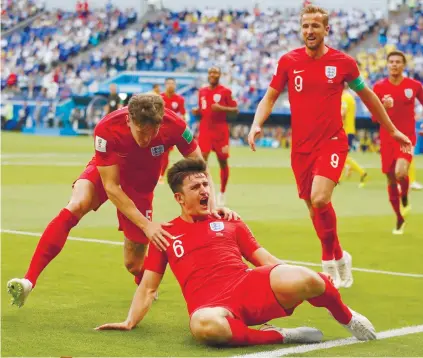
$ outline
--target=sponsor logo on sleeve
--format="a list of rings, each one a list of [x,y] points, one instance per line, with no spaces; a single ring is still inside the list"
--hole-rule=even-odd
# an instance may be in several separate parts
[[[102,152],[106,152],[107,144],[107,140],[98,136],[96,136],[95,139],[95,147],[96,151]]]

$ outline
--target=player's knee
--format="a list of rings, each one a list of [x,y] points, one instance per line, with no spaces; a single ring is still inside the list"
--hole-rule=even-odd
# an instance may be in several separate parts
[[[67,209],[73,214],[79,218],[81,218],[88,213],[92,209],[91,206],[91,200],[90,198],[84,199],[76,198],[72,198],[66,206]]]
[[[128,272],[130,272],[132,275],[137,276],[141,273],[142,269],[142,264],[132,260],[125,260],[125,266]]]
[[[405,179],[407,175],[408,174],[403,171],[397,171],[395,174],[396,181],[401,181]]]
[[[305,269],[302,275],[302,280],[304,297],[301,299],[305,300],[314,297],[318,296],[324,293],[325,289],[325,281],[315,272],[309,269]]]
[[[311,201],[312,207],[317,208],[321,208],[325,206],[330,201],[324,193],[319,193],[312,196]]]
[[[196,312],[191,319],[191,331],[196,340],[197,340],[204,344],[213,345],[219,344],[223,343],[222,338],[220,332],[221,331],[220,326],[222,325],[220,317],[217,317],[206,313]]]

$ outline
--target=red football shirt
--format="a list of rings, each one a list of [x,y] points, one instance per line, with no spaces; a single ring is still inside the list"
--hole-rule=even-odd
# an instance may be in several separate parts
[[[280,58],[274,75],[269,86],[281,93],[287,83],[291,113],[292,139],[292,151],[308,153],[320,148],[325,142],[334,136],[342,136],[347,146],[346,136],[343,127],[341,112],[341,99],[345,82],[350,82],[358,78],[360,74],[355,59],[337,50],[329,48],[327,53],[318,59],[314,59],[306,54],[305,46],[287,53]]]
[[[376,83],[374,87],[374,91],[381,101],[386,94],[392,97],[394,103],[392,108],[387,109],[387,112],[391,120],[398,129],[410,138],[414,146],[416,143],[415,115],[415,100],[418,99],[423,105],[423,89],[421,83],[413,79],[405,77],[399,85],[395,85],[390,82],[388,78],[382,80]],[[381,126],[380,129],[380,138],[382,143],[395,142],[385,128]]]
[[[164,91],[161,95],[163,99],[165,104],[165,108],[169,109],[180,115],[184,116],[186,114],[185,103],[184,98],[181,96],[175,93],[172,96],[168,97]]]
[[[226,124],[227,113],[223,112],[216,112],[211,109],[211,106],[216,103],[223,106],[232,107],[236,107],[237,103],[232,97],[232,93],[230,89],[222,85],[219,85],[212,89],[208,86],[204,87],[199,90],[199,100],[198,107],[200,111],[201,120],[200,124],[201,124],[203,128],[207,127],[211,129],[215,126],[221,124]]]
[[[125,107],[104,117],[97,125],[94,130],[95,144],[95,159],[94,161],[97,166],[104,166],[119,165],[120,169],[120,177],[122,188],[128,190],[134,190],[141,193],[151,194],[156,186],[160,176],[162,161],[162,156],[165,151],[173,145],[177,146],[182,155],[186,156],[193,152],[196,148],[197,144],[186,124],[180,117],[166,108],[162,124],[157,135],[146,148],[141,148],[136,142],[131,133],[127,123],[128,109]]]
[[[165,252],[161,252],[151,244],[144,265],[144,269],[163,274],[168,262],[180,285],[187,304],[189,313],[202,306],[228,299],[228,293],[244,278],[248,268],[242,257],[250,261],[253,254],[260,246],[247,226],[241,221],[231,221],[217,220],[211,217],[194,223],[189,223],[178,217],[172,221],[173,226],[166,228],[175,238]]]

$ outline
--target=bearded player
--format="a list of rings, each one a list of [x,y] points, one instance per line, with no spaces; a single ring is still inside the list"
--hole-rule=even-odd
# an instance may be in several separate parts
[[[165,108],[171,110],[186,120],[186,114],[185,103],[184,98],[176,93],[176,80],[173,78],[167,78],[165,81],[165,91],[161,95],[164,101]],[[170,152],[173,150],[173,146],[163,154],[161,176],[158,183],[163,183],[164,181],[163,179],[166,171],[169,164],[169,158]]]
[[[382,102],[395,126],[396,126],[411,139],[412,144],[416,145],[415,114],[415,101],[416,99],[423,104],[423,89],[421,83],[411,78],[404,77],[403,73],[406,65],[406,57],[401,51],[392,51],[387,57],[388,77],[376,83],[374,87],[374,91]],[[386,128],[380,128],[382,172],[387,175],[389,200],[395,213],[397,220],[395,228],[393,230],[393,234],[398,235],[402,235],[404,231],[405,221],[404,216],[408,213],[411,208],[408,197],[409,185],[410,184],[409,175],[410,164],[412,161],[412,153],[406,153],[402,152],[400,146],[390,135]],[[403,209],[401,212],[401,203]]]
[[[198,141],[203,156],[207,162],[211,150],[216,153],[220,168],[220,192],[217,198],[217,205],[221,207],[225,205],[225,192],[229,177],[229,168],[228,164],[229,152],[229,127],[227,123],[227,114],[236,114],[239,112],[236,101],[232,97],[232,91],[219,83],[221,75],[221,68],[213,66],[208,69],[208,78],[209,86],[204,87],[199,90],[199,107],[192,110],[193,115],[200,116],[200,120]]]
[[[12,303],[21,307],[36,284],[38,278],[43,270],[62,250],[71,229],[77,225],[81,218],[91,211],[96,211],[108,198],[116,206],[120,230],[124,235],[124,263],[128,271],[135,276],[135,282],[139,283],[143,274],[143,262],[149,240],[160,249],[164,251],[169,244],[168,239],[174,238],[162,226],[170,225],[152,222],[152,210],[153,192],[159,178],[161,169],[161,156],[171,146],[176,145],[183,156],[193,158],[202,158],[201,153],[191,133],[182,119],[173,112],[165,109],[162,98],[155,94],[141,94],[132,97],[128,106],[111,113],[102,119],[94,130],[95,155],[80,176],[74,183],[70,201],[49,224],[42,235],[31,261],[28,271],[23,279],[13,279],[8,282],[8,291],[12,296]]]
[[[295,176],[300,198],[304,200],[309,210],[315,230],[322,244],[322,270],[333,278],[336,287],[350,287],[353,282],[351,267],[352,263],[351,255],[342,250],[338,239],[336,215],[331,203],[333,191],[339,180],[348,154],[348,140],[343,127],[341,112],[341,98],[345,81],[355,91],[373,115],[404,151],[411,152],[411,141],[393,125],[379,99],[365,84],[359,73],[355,60],[349,56],[325,45],[324,38],[329,34],[328,12],[318,6],[306,6],[301,13],[301,33],[306,46],[289,52],[281,57],[270,85],[264,97],[259,104],[248,138],[250,147],[255,151],[255,139],[262,130],[262,126],[271,113],[275,103],[283,89],[287,84],[291,110],[292,140],[291,164]]]
[[[307,301],[314,306],[326,308],[338,322],[350,330],[355,337],[361,340],[370,340],[376,338],[374,327],[365,317],[349,309],[342,301],[339,293],[327,277],[304,267],[286,265],[260,246],[247,226],[241,221],[217,220],[209,215],[208,202],[210,191],[205,162],[201,160],[183,159],[175,164],[168,172],[168,182],[181,209],[181,215],[172,221],[173,225],[169,230],[175,237],[172,246],[161,252],[151,245],[145,265],[146,272],[135,294],[127,319],[123,323],[108,324],[98,327],[99,330],[113,329],[122,330],[131,330],[144,318],[150,308],[168,263],[178,281],[185,299],[190,317],[190,329],[194,337],[203,344],[230,346],[293,343],[310,343],[322,341],[322,333],[317,329],[305,327],[293,329],[285,329],[267,325],[258,330],[247,327],[265,323],[276,318],[290,316],[303,301]],[[243,260],[243,257],[257,267],[251,270]]]

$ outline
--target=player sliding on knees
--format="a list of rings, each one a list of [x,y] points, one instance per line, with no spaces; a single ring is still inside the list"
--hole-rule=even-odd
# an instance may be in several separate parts
[[[295,177],[300,198],[304,200],[308,208],[316,232],[321,242],[323,271],[331,276],[336,287],[350,287],[353,283],[351,255],[342,250],[337,233],[337,219],[332,203],[332,195],[341,175],[348,153],[348,140],[343,127],[341,112],[341,98],[345,82],[356,92],[373,116],[398,144],[402,151],[411,153],[411,140],[397,129],[388,116],[385,109],[373,91],[367,87],[361,77],[355,59],[339,51],[326,46],[324,39],[329,33],[328,14],[324,9],[314,6],[307,6],[302,10],[300,19],[302,36],[306,46],[289,52],[280,58],[269,88],[258,106],[248,138],[249,145],[255,152],[255,140],[262,130],[263,125],[268,118],[282,90],[287,85],[291,110],[292,142],[291,164]]]
[[[21,307],[36,284],[38,278],[46,266],[60,253],[72,228],[76,226],[82,217],[92,210],[96,211],[108,198],[116,206],[120,232],[124,232],[124,263],[128,271],[135,276],[135,282],[139,283],[143,274],[143,263],[146,250],[150,240],[159,250],[165,250],[169,245],[168,241],[174,238],[166,229],[170,224],[161,224],[152,221],[152,210],[153,192],[160,176],[163,154],[175,144],[183,156],[190,158],[202,158],[201,151],[184,121],[172,111],[164,108],[163,98],[155,94],[140,94],[131,98],[128,106],[113,112],[102,119],[94,130],[95,154],[81,175],[74,183],[70,201],[49,224],[42,235],[31,261],[29,268],[24,278],[13,279],[8,282],[8,291],[12,296],[12,303]],[[226,209],[219,209],[228,219],[237,215]],[[215,216],[219,217],[212,199],[210,206]]]
[[[164,252],[151,245],[145,263],[145,274],[135,293],[127,318],[124,322],[101,325],[97,330],[131,330],[144,318],[151,306],[168,263],[179,283],[185,299],[190,317],[190,329],[196,340],[209,345],[226,345],[230,346],[291,343],[312,343],[322,341],[322,334],[318,329],[305,327],[288,329],[265,325],[258,330],[247,327],[265,323],[273,319],[291,315],[296,307],[305,301],[316,307],[325,307],[336,320],[360,340],[376,339],[375,329],[367,318],[353,311],[343,303],[338,291],[327,276],[303,267],[286,265],[260,246],[247,226],[241,221],[216,220],[210,213],[208,206],[210,191],[205,162],[197,159],[183,159],[175,164],[167,173],[168,182],[181,209],[181,215],[173,221],[169,231],[175,239]],[[257,268],[250,269],[243,260],[243,256]]]

